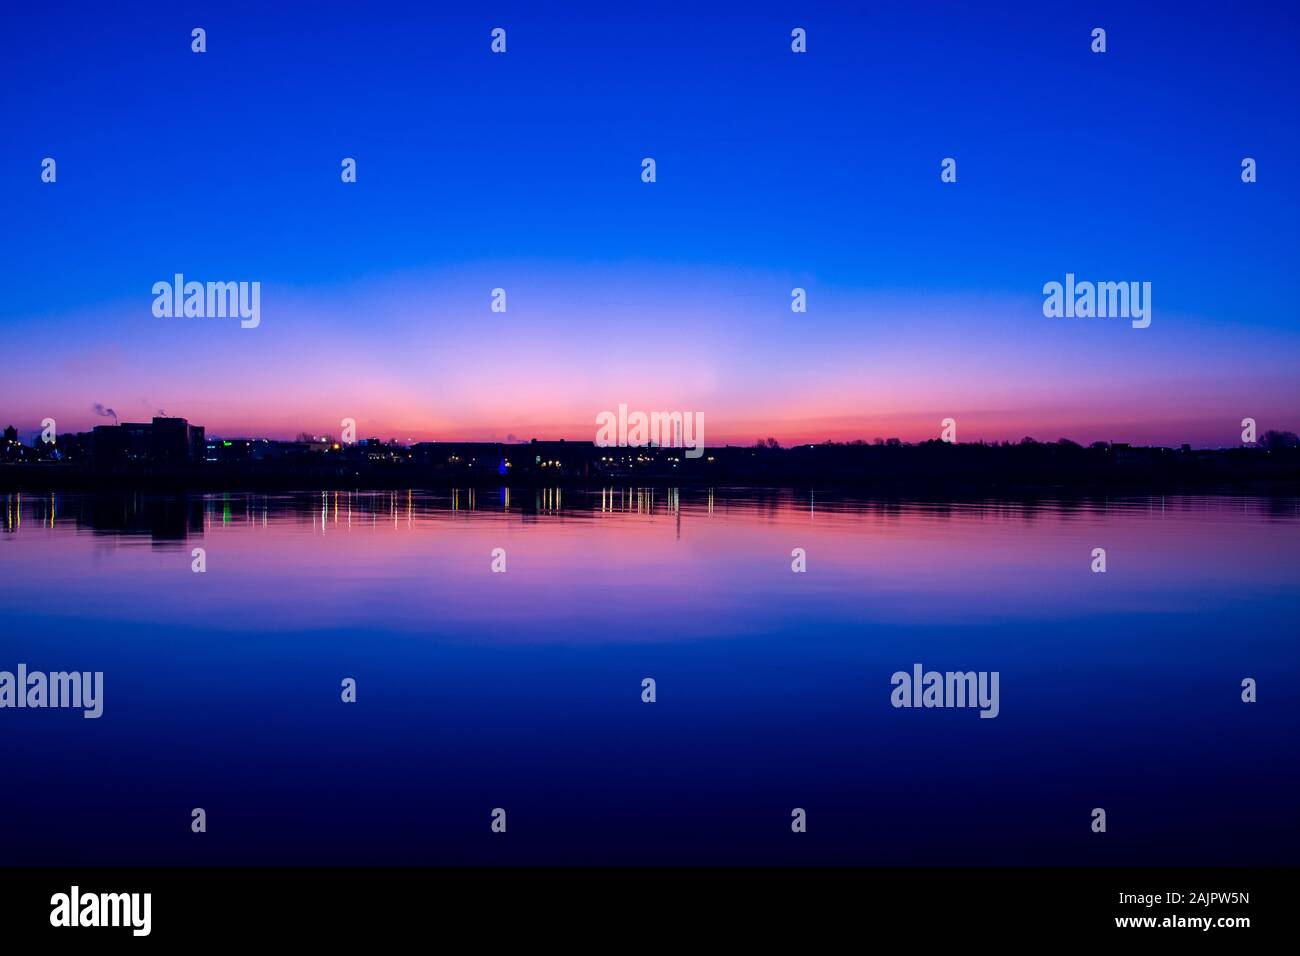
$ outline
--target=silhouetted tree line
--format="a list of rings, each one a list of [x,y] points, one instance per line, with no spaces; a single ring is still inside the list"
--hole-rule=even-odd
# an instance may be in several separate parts
[[[222,449],[219,458],[182,465],[135,461],[103,468],[68,441],[57,455],[51,447],[8,440],[0,457],[0,486],[14,491],[59,488],[150,487],[200,489],[376,488],[576,484],[807,486],[912,493],[1066,490],[1109,493],[1140,493],[1194,489],[1295,493],[1300,486],[1300,440],[1292,431],[1266,431],[1256,446],[1209,450],[1155,447],[1099,442],[1084,446],[1071,440],[952,444],[935,439],[913,444],[895,438],[783,446],[773,437],[751,445],[709,448],[698,458],[688,457],[681,448],[600,448],[589,442],[471,443],[424,442],[409,446],[368,441],[345,447],[315,439],[319,452],[304,450],[303,443],[210,442]]]

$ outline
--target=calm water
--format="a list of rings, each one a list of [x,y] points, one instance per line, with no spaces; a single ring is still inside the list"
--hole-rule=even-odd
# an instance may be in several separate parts
[[[74,710],[0,710],[0,862],[11,864],[256,863],[490,864],[495,863],[1300,863],[1299,504],[1295,499],[1173,498],[1073,503],[911,503],[811,499],[807,493],[617,491],[235,495],[180,499],[2,496],[0,669],[104,671],[104,716],[90,721]],[[894,709],[889,677],[917,662],[929,669],[1000,672],[1000,716],[982,720],[975,709]],[[208,833],[190,833],[191,808],[207,809]],[[1259,703],[1241,702],[1241,678],[1258,680]],[[492,808],[507,809],[508,833],[489,832]],[[1091,808],[1107,809],[1108,833],[1090,832]],[[807,809],[808,833],[790,833],[793,807]],[[1107,574],[1089,572],[1094,547],[1107,548]],[[358,702],[340,702],[342,678],[357,679]],[[791,573],[791,549],[806,549],[807,573]],[[506,549],[508,572],[491,573],[492,549]],[[191,572],[192,548],[206,549],[207,573]],[[657,680],[657,702],[641,702],[642,678]]]

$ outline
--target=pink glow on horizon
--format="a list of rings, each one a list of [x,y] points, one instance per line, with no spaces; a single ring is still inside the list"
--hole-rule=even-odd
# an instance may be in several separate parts
[[[1039,299],[824,291],[806,316],[789,313],[786,277],[641,269],[553,279],[544,267],[516,268],[507,315],[489,313],[486,294],[500,269],[495,267],[448,276],[412,276],[312,293],[271,286],[264,288],[262,326],[246,331],[217,320],[154,319],[148,298],[72,316],[30,317],[26,331],[63,335],[71,343],[50,363],[13,363],[0,396],[0,414],[28,435],[52,416],[61,431],[82,431],[109,420],[91,411],[96,402],[113,407],[122,421],[145,420],[166,410],[224,437],[294,438],[300,432],[337,435],[343,417],[357,420],[359,437],[406,440],[594,439],[596,414],[625,402],[631,409],[703,412],[706,444],[749,444],[772,435],[784,445],[893,437],[912,442],[938,437],[942,418],[956,418],[958,441],[1072,438],[1166,445],[1236,446],[1243,416],[1255,417],[1260,428],[1300,428],[1300,393],[1287,360],[1297,344],[1289,333],[1258,331],[1247,337],[1193,318],[1162,314],[1148,331],[1115,324],[1054,322],[1042,318]]]

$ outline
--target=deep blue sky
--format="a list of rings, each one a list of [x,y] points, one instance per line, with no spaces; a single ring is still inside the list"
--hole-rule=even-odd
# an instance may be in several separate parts
[[[769,304],[722,337],[752,351],[744,366],[711,368],[706,382],[676,382],[677,408],[755,389],[792,350],[764,324],[787,319],[790,286],[809,286],[825,309],[804,326],[830,355],[856,350],[872,296],[910,303],[936,323],[899,347],[920,365],[936,340],[975,350],[1029,348],[1042,284],[1071,270],[1083,277],[1153,282],[1158,330],[1177,319],[1198,336],[1134,355],[1141,339],[1112,335],[1117,386],[1137,396],[1141,371],[1222,364],[1224,420],[1240,418],[1244,382],[1265,380],[1273,425],[1288,410],[1282,357],[1299,342],[1293,285],[1297,262],[1297,12],[1292,4],[862,4],[659,4],[611,11],[610,4],[213,4],[45,5],[11,10],[0,40],[4,137],[0,174],[5,276],[0,321],[20,336],[52,332],[60,345],[150,351],[159,337],[147,314],[149,285],[180,270],[196,278],[251,279],[302,295],[372,294],[394,278],[483,274],[486,285],[611,280],[600,301],[639,305],[638,322],[655,321],[652,290],[708,299],[710,275],[736,278],[720,295]],[[559,293],[536,322],[579,342],[602,329],[600,308],[568,314]],[[202,389],[189,394],[162,378],[148,401],[188,407],[191,417],[241,414]],[[952,311],[951,302],[1028,308],[1003,331]],[[1019,410],[1025,399],[983,403],[979,381],[933,405],[933,409]],[[805,417],[864,414],[877,397],[860,395],[840,408],[820,397]],[[456,347],[492,317],[480,312],[441,322]],[[586,419],[585,400],[570,395],[547,420]],[[226,334],[209,343],[225,364],[248,360]],[[495,412],[467,410],[446,420],[509,427]],[[111,378],[62,413],[115,397]],[[1244,155],[1258,159],[1260,182],[1244,187],[1238,166]],[[670,331],[708,328],[708,318],[668,316]],[[340,157],[358,159],[359,183],[340,185]],[[38,181],[42,156],[59,160],[56,187]],[[959,183],[939,184],[939,160],[958,159]],[[508,29],[509,53],[488,53],[492,27]],[[789,52],[791,27],[808,29],[809,54]],[[59,394],[101,351],[60,371]],[[657,158],[659,183],[639,183],[641,157]],[[279,348],[323,332],[303,319]],[[189,52],[191,27],[208,29],[208,53]],[[1108,53],[1089,52],[1092,27],[1108,29]],[[820,374],[810,351],[787,384]],[[411,331],[408,318],[379,329],[391,343]],[[1091,330],[1075,344],[1108,366]],[[119,375],[134,386],[150,369],[127,362]],[[376,415],[407,427],[394,398]],[[921,394],[897,415],[932,413]],[[594,409],[621,400],[593,387]],[[1082,381],[1069,400],[1086,404]],[[762,330],[771,349],[746,337]]]

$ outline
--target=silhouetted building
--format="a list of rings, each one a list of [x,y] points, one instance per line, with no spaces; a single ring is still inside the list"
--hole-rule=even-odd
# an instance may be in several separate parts
[[[0,442],[0,459],[7,461],[16,461],[24,459],[26,449],[18,440],[16,428],[11,425],[5,428],[3,438]]]
[[[91,459],[97,467],[103,468],[122,463],[127,460],[127,433],[121,425],[100,425],[93,428],[91,435],[90,449]]]
[[[179,464],[188,458],[189,445],[188,440],[187,423],[183,419],[154,417],[150,427],[150,459],[155,463]]]
[[[126,423],[96,426],[92,431],[89,446],[90,458],[98,468],[135,464],[182,466],[204,460],[206,449],[203,426],[191,426],[184,418],[156,417],[149,423]]]
[[[120,425],[123,433],[127,459],[134,462],[148,462],[152,447],[152,425],[147,423],[124,423]]]

